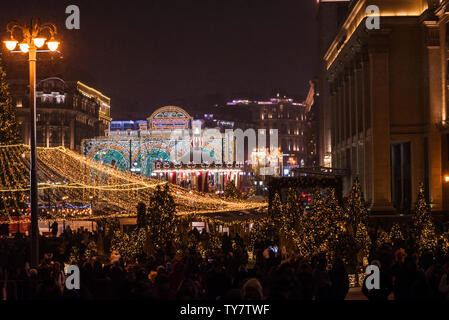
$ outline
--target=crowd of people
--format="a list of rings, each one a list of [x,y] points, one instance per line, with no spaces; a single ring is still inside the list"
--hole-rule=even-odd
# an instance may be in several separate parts
[[[192,248],[182,253],[174,250],[159,250],[151,255],[141,254],[134,263],[125,263],[118,252],[113,250],[107,262],[101,256],[81,257],[77,263],[80,269],[80,290],[68,290],[65,285],[66,279],[64,268],[70,257],[70,249],[75,246],[83,252],[91,240],[98,240],[98,234],[82,230],[74,232],[67,230],[61,236],[40,239],[43,256],[37,268],[31,268],[27,261],[29,239],[22,237],[0,240],[0,300],[43,299],[116,299],[199,300],[345,300],[349,290],[349,277],[343,261],[337,258],[330,266],[324,255],[318,255],[308,261],[296,255],[289,256],[268,248],[261,252],[255,264],[250,263],[246,247],[237,234],[235,238],[223,236],[221,249],[213,255],[203,256],[199,251]],[[404,250],[395,250],[390,247],[383,247],[371,254],[372,263],[380,268],[380,289],[369,289],[362,285],[362,291],[368,300],[449,299],[449,260],[441,255],[424,254],[419,259],[414,255],[407,255]]]

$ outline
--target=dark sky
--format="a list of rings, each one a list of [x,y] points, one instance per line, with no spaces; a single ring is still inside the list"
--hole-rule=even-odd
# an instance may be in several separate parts
[[[184,104],[211,103],[252,95],[266,97],[278,89],[295,96],[304,97],[308,89],[308,81],[316,75],[316,49],[315,0],[134,0],[122,1],[88,0],[28,0],[2,2],[0,14],[0,27],[3,31],[8,20],[38,17],[42,20],[55,22],[61,29],[65,29],[65,7],[70,4],[78,5],[81,12],[81,30],[62,30],[63,52],[68,61],[89,74],[84,80],[112,98],[112,114],[115,119],[129,119],[146,118],[155,108],[172,103]]]

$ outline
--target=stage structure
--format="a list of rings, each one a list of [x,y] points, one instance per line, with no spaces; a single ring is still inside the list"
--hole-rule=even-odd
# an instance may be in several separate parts
[[[83,153],[88,158],[121,171],[127,171],[144,176],[171,182],[187,188],[205,192],[216,191],[222,191],[228,182],[232,180],[238,185],[242,174],[243,164],[235,163],[234,133],[221,133],[217,130],[215,134],[210,135],[198,125],[186,111],[179,107],[173,106],[166,106],[156,110],[146,121],[137,121],[138,127],[127,126],[127,124],[136,124],[131,121],[124,123],[117,123],[116,127],[112,121],[110,130],[107,130],[105,136],[88,139],[83,141]]]

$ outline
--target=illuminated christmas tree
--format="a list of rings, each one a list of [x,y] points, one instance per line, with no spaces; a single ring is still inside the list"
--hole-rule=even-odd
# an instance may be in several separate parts
[[[390,245],[392,244],[390,236],[387,232],[383,230],[379,230],[376,239],[376,243],[375,241],[376,248],[381,248],[386,245]]]
[[[356,178],[353,183],[351,191],[345,204],[345,210],[347,214],[349,220],[348,221],[349,225],[353,230],[354,234],[357,227],[360,223],[366,226],[368,223],[368,212],[359,180]]]
[[[11,145],[20,143],[20,137],[12,99],[6,79],[6,74],[1,65],[0,59],[0,145]],[[9,216],[19,216],[24,214],[28,207],[27,203],[28,193],[21,191],[15,191],[13,192],[3,193],[0,200],[0,215]],[[6,186],[12,181],[17,181],[22,182],[18,176],[27,176],[27,170],[23,162],[18,162],[13,157],[13,155],[9,154],[6,149],[1,149],[4,160],[0,164],[0,182],[2,186]],[[13,165],[17,168],[15,173],[9,166]]]
[[[250,246],[253,250],[264,249],[270,245],[279,245],[279,232],[281,227],[281,223],[283,215],[283,207],[280,198],[279,194],[276,193],[273,198],[273,200],[269,209],[269,215],[267,218],[261,219],[255,222],[252,229],[250,237]]]
[[[163,189],[158,186],[150,199],[147,211],[148,217],[148,235],[149,239],[153,244],[155,248],[165,248],[176,241],[176,229],[177,225],[176,212],[176,206],[173,198],[170,192],[168,184],[166,184]]]
[[[16,119],[14,111],[13,103],[12,99],[6,79],[6,74],[1,65],[1,59],[0,62],[0,125],[0,145],[8,145],[20,143],[20,137],[19,133]]]
[[[240,197],[240,193],[236,187],[235,182],[232,180],[231,180],[227,182],[224,192],[224,195],[226,199],[239,199]]]
[[[347,221],[347,230],[354,241],[353,248],[353,252],[355,255],[352,260],[353,265],[357,270],[362,266],[364,258],[367,258],[371,247],[372,242],[368,233],[368,212],[359,180],[355,178],[349,195],[344,207],[345,215],[344,219]],[[350,256],[346,258],[350,260]]]
[[[316,189],[314,193],[310,211],[303,213],[300,225],[301,225],[298,239],[297,240],[297,244],[300,254],[306,258],[311,259],[313,255],[328,251],[328,233],[330,220],[327,214],[328,212],[324,201],[321,194],[320,189]]]
[[[328,229],[327,248],[328,246],[327,257],[330,264],[337,258],[342,259],[345,263],[354,267],[357,267],[359,248],[359,244],[356,240],[356,233],[357,229],[353,229],[350,224],[348,210],[344,210],[340,205],[336,197],[334,188],[333,188],[328,191],[325,204],[326,206],[326,214],[328,221]]]
[[[403,247],[405,239],[402,231],[401,228],[398,223],[395,223],[392,227],[389,234],[389,237],[391,241],[392,245],[398,248]]]
[[[280,226],[281,237],[288,247],[297,246],[297,242],[299,238],[299,232],[301,228],[301,222],[304,211],[302,204],[299,200],[295,189],[290,188],[287,193],[287,197],[282,209],[282,218],[279,222]]]
[[[414,249],[420,254],[424,253],[425,251],[429,251],[433,252],[435,250],[437,243],[437,237],[435,232],[435,228],[432,220],[430,207],[425,199],[424,188],[422,182],[419,187],[418,197],[415,209],[415,214],[412,219],[412,230],[413,234],[411,236],[413,240],[414,245]]]
[[[115,231],[111,242],[111,252],[115,250],[119,252],[120,255],[125,262],[129,262],[134,263],[139,255],[144,251],[144,247],[147,237],[147,231],[141,228],[133,230],[131,233],[125,233],[118,230]]]

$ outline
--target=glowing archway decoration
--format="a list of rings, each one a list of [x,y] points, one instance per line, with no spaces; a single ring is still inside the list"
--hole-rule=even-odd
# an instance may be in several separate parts
[[[92,159],[106,165],[108,165],[121,171],[124,171],[130,167],[129,165],[129,161],[127,161],[123,154],[119,151],[114,149],[103,149],[97,152],[96,152]]]
[[[175,106],[165,106],[154,111],[151,116],[147,118],[150,128],[154,130],[164,130],[177,128],[178,129],[189,129],[192,118],[185,110],[179,107]]]

